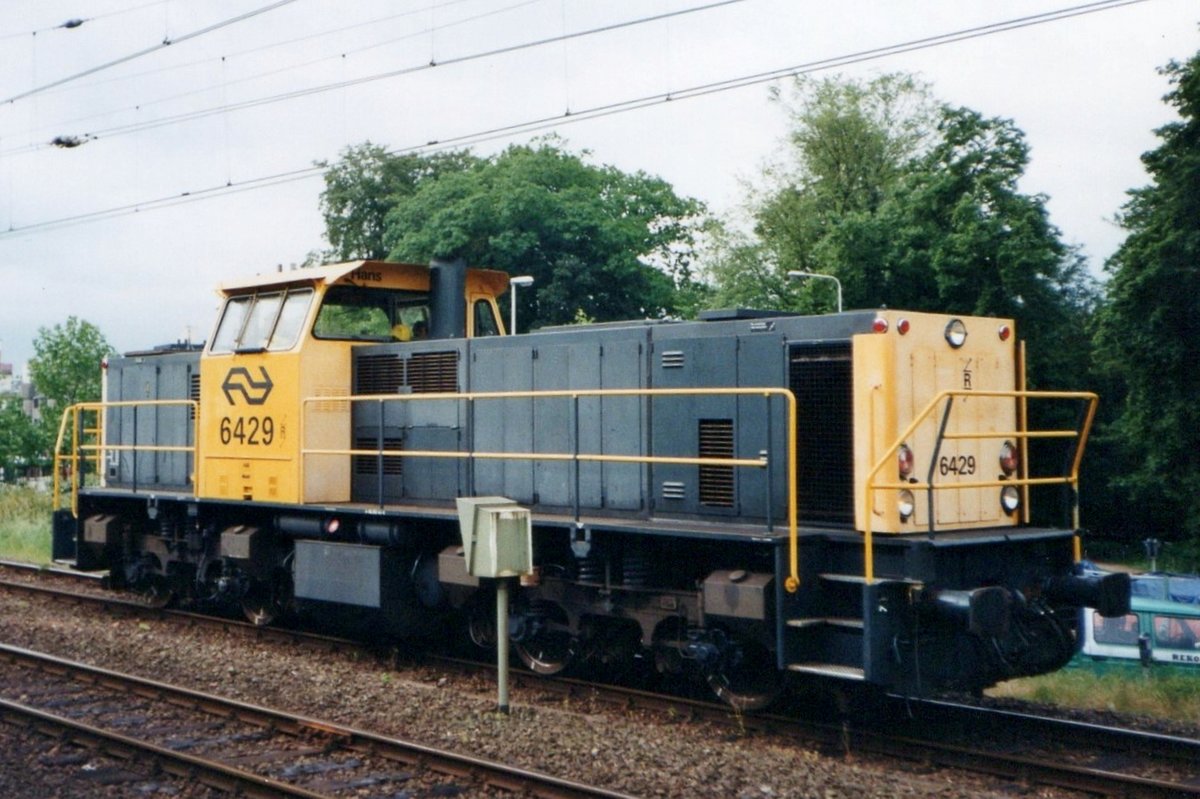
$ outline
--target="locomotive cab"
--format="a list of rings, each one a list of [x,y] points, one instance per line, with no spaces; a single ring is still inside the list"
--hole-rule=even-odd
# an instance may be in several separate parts
[[[309,412],[309,447],[347,450],[350,441],[351,415],[345,402],[321,402],[321,397],[345,397],[351,390],[351,348],[368,343],[498,335],[503,329],[495,298],[507,288],[507,276],[491,270],[466,270],[462,263],[422,266],[366,261],[272,275],[220,288],[225,300],[209,344],[200,360],[198,496],[202,498],[316,503],[347,502],[350,498],[350,461],[346,458],[314,458],[308,469],[300,470],[303,419]]]

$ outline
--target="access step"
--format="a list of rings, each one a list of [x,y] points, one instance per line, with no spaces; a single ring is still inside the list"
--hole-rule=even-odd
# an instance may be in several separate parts
[[[860,575],[829,573],[823,573],[818,575],[819,579],[830,582],[837,582],[859,584],[867,584],[865,576]],[[874,583],[889,583],[896,584],[898,583],[917,586],[922,585],[922,581],[902,577],[898,578],[882,576],[878,576],[874,578]]]
[[[865,681],[865,673],[863,669],[858,667],[836,664],[810,662],[790,664],[787,667],[789,671],[833,678],[856,681]]]
[[[832,626],[863,630],[865,625],[861,618],[847,617],[810,617],[804,618],[790,619],[786,621],[787,626],[801,629],[822,626]]]

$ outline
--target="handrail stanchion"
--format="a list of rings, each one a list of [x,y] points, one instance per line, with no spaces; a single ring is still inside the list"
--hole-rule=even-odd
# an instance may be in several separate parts
[[[381,509],[384,505],[384,431],[385,423],[384,416],[385,412],[384,399],[378,400],[378,415],[379,423],[377,437],[377,443],[378,449],[376,469],[377,473],[377,503]]]
[[[133,459],[132,476],[132,490],[137,491],[137,452],[170,452],[191,454],[194,466],[198,455],[194,426],[191,445],[141,445],[137,443],[137,409],[140,405],[153,407],[179,405],[195,409],[199,406],[194,399],[173,400],[138,400],[106,402],[76,403],[63,410],[53,451],[54,459],[53,500],[56,510],[63,502],[63,472],[65,467],[70,471],[65,487],[71,491],[71,513],[78,518],[78,496],[81,488],[85,487],[83,471],[86,464],[95,463],[98,475],[102,474],[108,451],[120,452],[129,451]],[[111,408],[133,408],[133,445],[110,444],[103,433],[103,416]],[[97,413],[97,427],[89,432],[84,426],[86,413]],[[198,486],[193,487],[193,494],[199,496]],[[86,438],[87,434],[97,436],[94,440]],[[69,449],[64,453],[64,445],[69,443]]]
[[[773,494],[774,476],[774,459],[772,454],[773,440],[773,431],[771,397],[769,393],[764,393],[766,428],[766,447],[761,454],[766,459],[766,487],[764,492],[766,513],[766,529],[770,532],[774,532],[774,516],[773,509],[774,498]]]

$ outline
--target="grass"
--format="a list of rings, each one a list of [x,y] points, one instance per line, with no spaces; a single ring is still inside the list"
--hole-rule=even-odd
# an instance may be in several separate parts
[[[1072,666],[1056,673],[1002,683],[987,692],[990,697],[1012,698],[1063,707],[1102,710],[1194,723],[1200,716],[1200,674],[1195,670],[1158,666],[1146,669],[1138,665],[1114,664],[1106,667]]]
[[[49,494],[29,488],[0,485],[0,558],[40,563],[49,563],[51,559],[51,498]]]

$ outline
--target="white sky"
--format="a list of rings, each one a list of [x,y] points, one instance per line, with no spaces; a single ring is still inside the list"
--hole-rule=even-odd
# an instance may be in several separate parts
[[[70,226],[20,230],[39,223],[297,170],[367,139],[395,149],[770,70],[1068,7],[1072,0],[889,0],[748,0],[664,20],[455,64],[455,58],[706,4],[705,0],[300,0],[0,107],[0,359],[23,368],[38,330],[78,316],[96,324],[120,351],[209,334],[217,283],[301,261],[322,243],[318,177]],[[886,71],[912,71],[931,83],[938,99],[1011,119],[1025,132],[1033,154],[1022,190],[1048,194],[1051,217],[1069,243],[1082,245],[1096,273],[1124,236],[1112,221],[1129,189],[1146,183],[1138,155],[1157,145],[1152,130],[1173,117],[1161,100],[1169,85],[1155,70],[1172,58],[1184,61],[1200,48],[1200,5],[1193,0],[1148,0],[1133,5],[845,67],[844,75],[867,77]],[[786,121],[760,85],[557,127],[570,148],[592,150],[594,161],[659,175],[722,214],[739,208],[747,179],[778,152]],[[0,100],[272,4],[261,0],[0,0]],[[409,74],[253,108],[121,134],[111,128],[404,68]],[[55,136],[93,133],[100,137],[72,150],[44,146]],[[479,144],[476,151],[487,154],[531,134]],[[91,18],[75,30],[52,28],[72,18]]]

